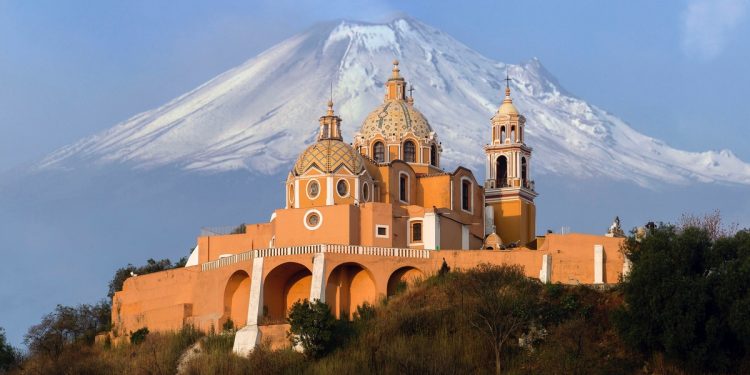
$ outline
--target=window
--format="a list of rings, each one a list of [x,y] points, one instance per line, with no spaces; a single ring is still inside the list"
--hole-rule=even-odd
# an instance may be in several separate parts
[[[496,161],[496,187],[500,188],[508,186],[507,177],[507,158],[504,156],[499,156]]]
[[[510,134],[511,142],[516,142],[516,137],[515,139],[516,133],[516,127],[512,125]]]
[[[337,182],[337,187],[336,187],[338,195],[342,197],[347,197],[349,188],[347,180],[342,179]]]
[[[315,180],[310,180],[307,184],[307,192],[308,198],[313,199],[315,199],[319,194],[319,183]]]
[[[378,141],[373,146],[373,157],[376,162],[385,162],[385,148],[383,143]]]
[[[288,194],[289,194],[288,198],[290,203],[294,203],[294,185],[292,184],[290,184]]]
[[[403,147],[403,151],[404,161],[413,163],[416,162],[416,148],[414,142],[410,141],[406,141]]]
[[[376,225],[376,234],[375,232],[376,237],[381,238],[388,238],[388,231],[389,227],[386,225]]]
[[[400,174],[399,179],[399,199],[403,202],[408,203],[408,192],[407,188],[408,180],[408,176],[405,174]]]
[[[422,222],[413,222],[411,228],[411,242],[422,242]]]
[[[471,182],[466,180],[462,180],[461,197],[461,206],[463,210],[467,211],[471,211]]]
[[[433,166],[437,167],[437,146],[433,144],[432,146],[431,144],[430,155],[430,164]]]
[[[322,215],[318,210],[312,209],[307,212],[304,217],[303,222],[304,226],[309,230],[314,230],[318,229],[321,225],[323,220]]]
[[[506,135],[506,131],[505,126],[502,126],[500,129],[500,139],[501,143],[504,143],[505,141]]]
[[[369,201],[369,184],[365,183],[364,185],[363,183],[362,191],[363,201]]]
[[[527,162],[525,157],[522,157],[521,162],[521,174],[522,186],[524,187],[528,187],[527,176]]]

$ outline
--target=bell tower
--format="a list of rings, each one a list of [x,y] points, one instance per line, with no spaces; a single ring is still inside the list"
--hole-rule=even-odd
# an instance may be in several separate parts
[[[530,178],[530,166],[532,149],[525,144],[525,117],[521,115],[513,104],[509,83],[510,79],[506,78],[505,98],[498,110],[491,120],[491,142],[484,147],[486,157],[485,206],[485,237],[495,232],[500,238],[500,242],[505,246],[526,246],[535,239],[535,224],[536,214],[534,199],[537,195],[534,189],[534,182]]]

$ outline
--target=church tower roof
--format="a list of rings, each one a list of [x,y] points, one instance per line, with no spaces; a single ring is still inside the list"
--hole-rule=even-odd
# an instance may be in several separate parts
[[[500,107],[498,108],[497,115],[519,115],[519,113],[515,106],[511,97],[511,91],[509,85],[506,81],[505,97]],[[509,80],[508,78],[505,80]]]

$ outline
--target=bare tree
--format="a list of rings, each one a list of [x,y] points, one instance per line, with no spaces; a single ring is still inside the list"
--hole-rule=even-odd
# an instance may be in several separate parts
[[[689,227],[694,227],[706,230],[712,240],[725,237],[731,237],[738,231],[739,225],[736,223],[725,224],[722,220],[721,214],[719,210],[715,210],[714,212],[702,215],[686,214],[682,214],[677,227],[682,230]]]
[[[529,279],[524,275],[523,268],[517,265],[507,266],[498,266],[486,264],[482,264],[457,278],[460,287],[453,291],[455,297],[462,300],[468,324],[481,334],[493,348],[495,359],[496,374],[501,374],[502,352],[504,345],[524,331],[530,326],[538,305],[539,284]]]

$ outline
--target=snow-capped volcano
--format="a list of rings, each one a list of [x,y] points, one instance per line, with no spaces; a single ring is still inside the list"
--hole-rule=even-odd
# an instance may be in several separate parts
[[[659,182],[678,183],[693,181],[750,184],[750,166],[727,151],[689,152],[675,149],[658,140],[637,132],[620,119],[566,92],[535,58],[518,66],[488,59],[439,30],[412,19],[402,18],[381,25],[346,21],[322,25],[288,39],[159,108],[142,113],[110,129],[58,150],[40,163],[39,168],[75,168],[81,165],[123,163],[138,168],[174,166],[187,170],[218,171],[241,169],[264,173],[276,173],[286,168],[313,139],[331,89],[346,140],[351,141],[366,115],[382,101],[384,81],[389,77],[392,59],[401,60],[401,73],[415,88],[415,106],[424,113],[443,142],[443,162],[449,169],[459,164],[472,168],[482,179],[484,159],[481,146],[489,139],[489,119],[502,101],[505,73],[511,77],[514,103],[527,118],[527,144],[534,148],[533,173],[626,180],[644,186],[652,186]]]

